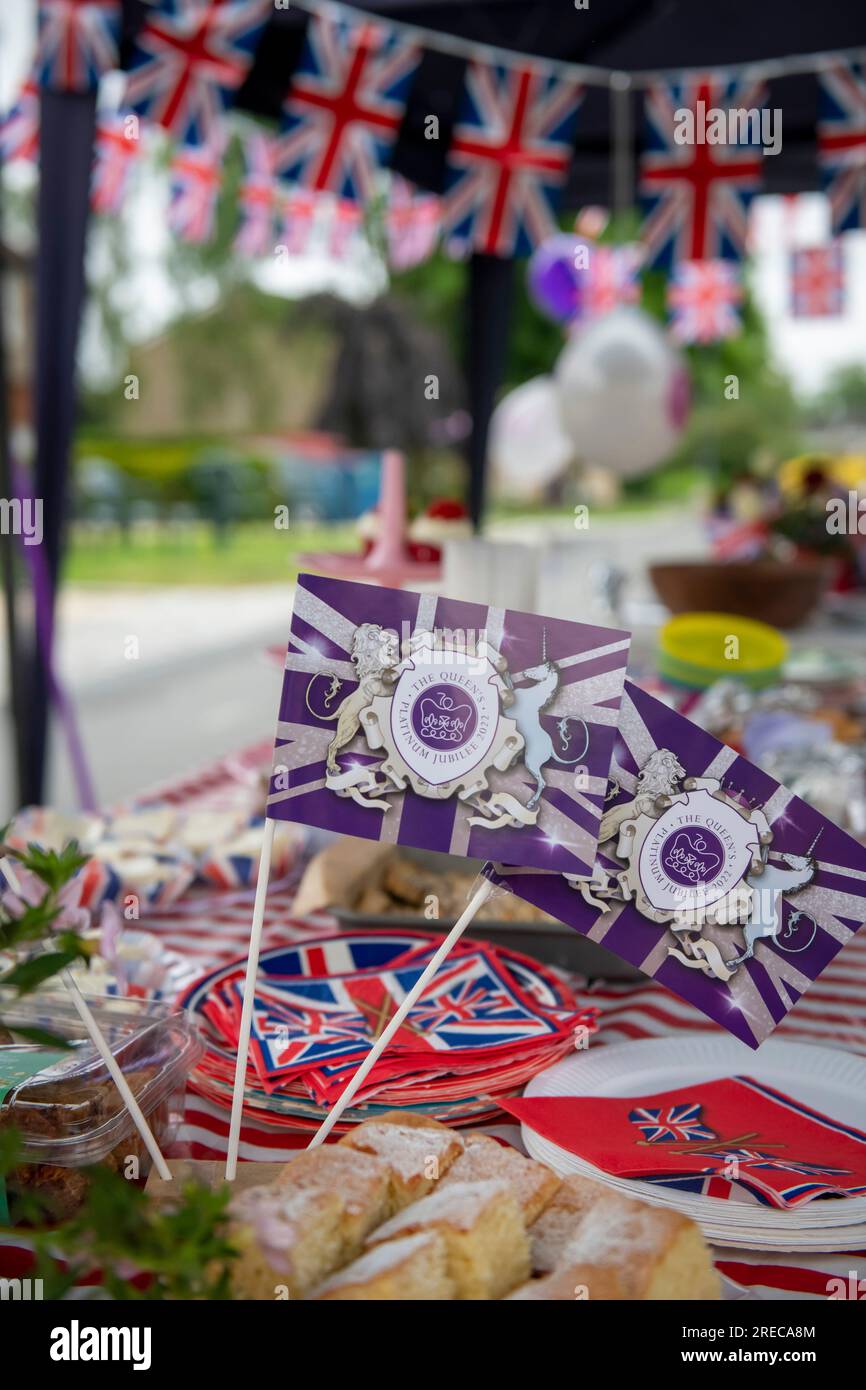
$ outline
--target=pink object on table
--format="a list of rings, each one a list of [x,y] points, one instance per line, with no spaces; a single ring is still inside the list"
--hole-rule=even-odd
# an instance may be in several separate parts
[[[406,491],[405,458],[398,450],[387,450],[383,452],[379,506],[380,533],[369,553],[316,552],[300,555],[301,564],[333,577],[362,579],[392,587],[399,587],[408,581],[437,580],[441,574],[441,563],[437,561],[424,562],[412,559],[406,541]]]

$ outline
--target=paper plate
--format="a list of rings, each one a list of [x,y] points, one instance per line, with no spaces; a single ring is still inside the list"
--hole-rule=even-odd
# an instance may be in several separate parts
[[[769,1039],[756,1052],[733,1038],[684,1033],[673,1037],[594,1047],[561,1061],[532,1079],[525,1089],[526,1096],[642,1096],[736,1075],[749,1075],[842,1122],[862,1129],[866,1123],[866,1059],[834,1049]],[[819,1200],[792,1211],[666,1189],[648,1182],[608,1174],[523,1125],[523,1139],[529,1153],[561,1174],[583,1175],[650,1204],[676,1209],[696,1220],[712,1243],[778,1249],[842,1250],[866,1247],[866,1198]]]

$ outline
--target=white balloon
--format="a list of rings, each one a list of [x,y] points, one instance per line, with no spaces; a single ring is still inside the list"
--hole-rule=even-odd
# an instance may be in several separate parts
[[[577,331],[564,348],[556,364],[555,377],[562,423],[577,456],[588,464],[605,467],[621,477],[636,475],[663,461],[672,452],[682,432],[688,410],[688,375],[682,358],[655,321],[639,309],[621,306]]]
[[[496,479],[503,490],[516,497],[531,497],[561,476],[574,456],[574,448],[562,427],[556,383],[551,376],[539,376],[524,383],[510,392],[499,402],[491,417],[488,450]]]

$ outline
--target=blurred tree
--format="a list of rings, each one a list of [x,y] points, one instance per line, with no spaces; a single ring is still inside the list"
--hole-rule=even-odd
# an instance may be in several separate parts
[[[809,422],[817,425],[847,423],[866,423],[866,366],[850,365],[839,369],[833,373],[824,389],[808,409]]]

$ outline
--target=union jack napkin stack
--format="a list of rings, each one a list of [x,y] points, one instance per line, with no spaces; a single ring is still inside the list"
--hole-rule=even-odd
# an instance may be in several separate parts
[[[355,1104],[428,1106],[451,1120],[476,1118],[495,1109],[495,1095],[513,1095],[531,1076],[573,1050],[578,1029],[583,1038],[595,1030],[595,1010],[581,1008],[562,982],[536,962],[496,947],[460,942],[442,966],[366,1080]],[[433,954],[441,939],[422,932],[356,931],[300,947],[278,948],[265,954],[255,992],[245,1107],[249,1114],[258,1108],[272,1117],[283,1112],[300,1120],[317,1118],[335,1100]],[[243,985],[242,970],[235,964],[190,987],[184,1001],[195,1015],[210,1050],[196,1073],[196,1087],[219,1097],[240,1032]]]
[[[575,873],[592,872],[630,641],[625,632],[424,594],[301,575],[296,589],[267,809],[268,817],[297,821],[356,836],[483,859],[492,855],[520,864]]]
[[[866,1133],[839,1122],[746,1075],[642,1097],[527,1097],[504,1101],[502,1106],[547,1138],[606,1172],[685,1192],[782,1208],[797,1208],[818,1199],[856,1197],[866,1194]]]
[[[491,878],[641,969],[753,1048],[767,1037],[862,924],[866,913],[866,848],[736,752],[647,693],[627,681],[595,869],[590,879],[498,865],[487,870]]]

